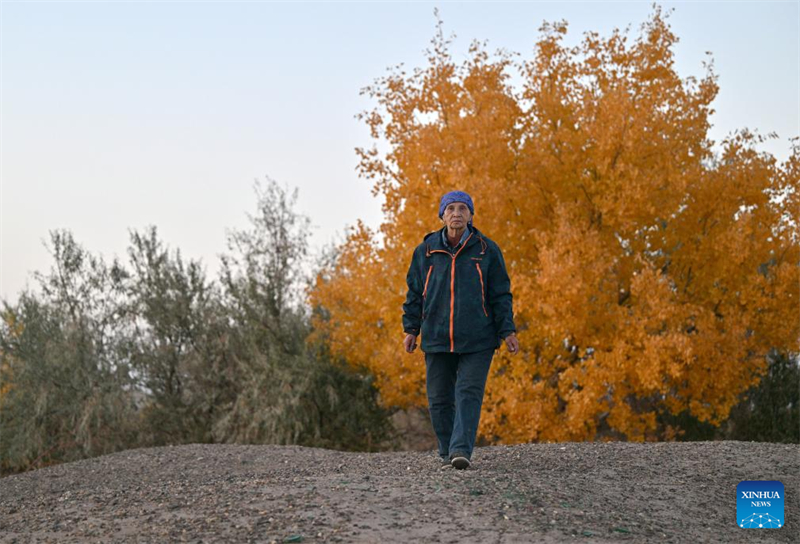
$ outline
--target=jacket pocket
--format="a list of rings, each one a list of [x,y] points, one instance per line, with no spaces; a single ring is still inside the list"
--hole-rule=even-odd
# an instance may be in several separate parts
[[[482,275],[482,272],[478,263],[476,261],[475,266],[477,270],[480,283],[481,294],[482,304],[482,308],[484,313],[488,318],[488,314],[485,307],[485,300],[484,287]]]
[[[425,315],[425,305],[429,280],[433,269],[433,265],[430,265],[427,274],[426,278],[422,298],[423,296],[422,305],[422,314],[421,319],[424,319]]]

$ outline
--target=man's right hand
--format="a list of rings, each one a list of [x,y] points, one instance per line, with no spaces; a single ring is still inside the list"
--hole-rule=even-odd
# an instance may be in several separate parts
[[[412,353],[417,347],[416,339],[416,335],[410,334],[407,333],[403,343],[405,349],[408,353]]]

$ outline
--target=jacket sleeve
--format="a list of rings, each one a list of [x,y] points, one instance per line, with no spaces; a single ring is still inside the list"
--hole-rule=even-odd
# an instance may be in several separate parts
[[[505,262],[501,251],[499,247],[495,246],[495,254],[492,260],[489,271],[488,290],[488,301],[492,311],[495,327],[499,337],[503,339],[512,332],[516,332],[513,316],[512,297],[510,286],[510,279],[507,273]]]
[[[421,324],[422,300],[422,283],[418,274],[419,268],[417,261],[417,253],[415,250],[407,275],[406,281],[408,288],[406,299],[403,305],[403,316],[402,320],[404,333],[419,335]]]

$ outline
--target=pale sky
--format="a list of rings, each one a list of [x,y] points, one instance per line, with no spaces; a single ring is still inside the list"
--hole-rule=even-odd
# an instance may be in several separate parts
[[[126,258],[129,230],[156,225],[162,240],[185,257],[203,260],[210,278],[216,277],[227,229],[247,226],[246,214],[255,210],[254,180],[270,177],[299,191],[297,209],[313,220],[313,250],[343,237],[345,229],[360,218],[373,229],[381,225],[381,198],[371,196],[372,183],[357,176],[355,147],[372,145],[367,127],[353,116],[375,104],[358,91],[402,61],[407,72],[426,65],[424,52],[435,32],[434,7],[438,7],[446,35],[457,34],[450,49],[457,62],[465,59],[472,39],[487,40],[490,54],[500,47],[530,58],[543,21],[569,21],[568,45],[579,42],[585,30],[606,34],[629,25],[631,42],[652,10],[651,2],[374,3],[158,2],[1,2],[0,13],[0,297],[13,302],[34,271],[48,271],[53,261],[42,244],[51,229],[67,228],[90,252]],[[674,48],[679,75],[702,78],[709,50],[721,89],[713,105],[711,138],[718,142],[739,127],[780,136],[761,147],[783,161],[789,155],[791,137],[800,136],[800,13],[797,2],[725,2],[661,2],[678,42]]]

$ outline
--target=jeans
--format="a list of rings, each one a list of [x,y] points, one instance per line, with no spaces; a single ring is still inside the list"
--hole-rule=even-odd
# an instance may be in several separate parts
[[[439,454],[444,460],[457,453],[471,459],[476,437],[487,377],[495,349],[491,349],[470,353],[426,353],[426,382],[429,410],[434,431],[437,437]]]

